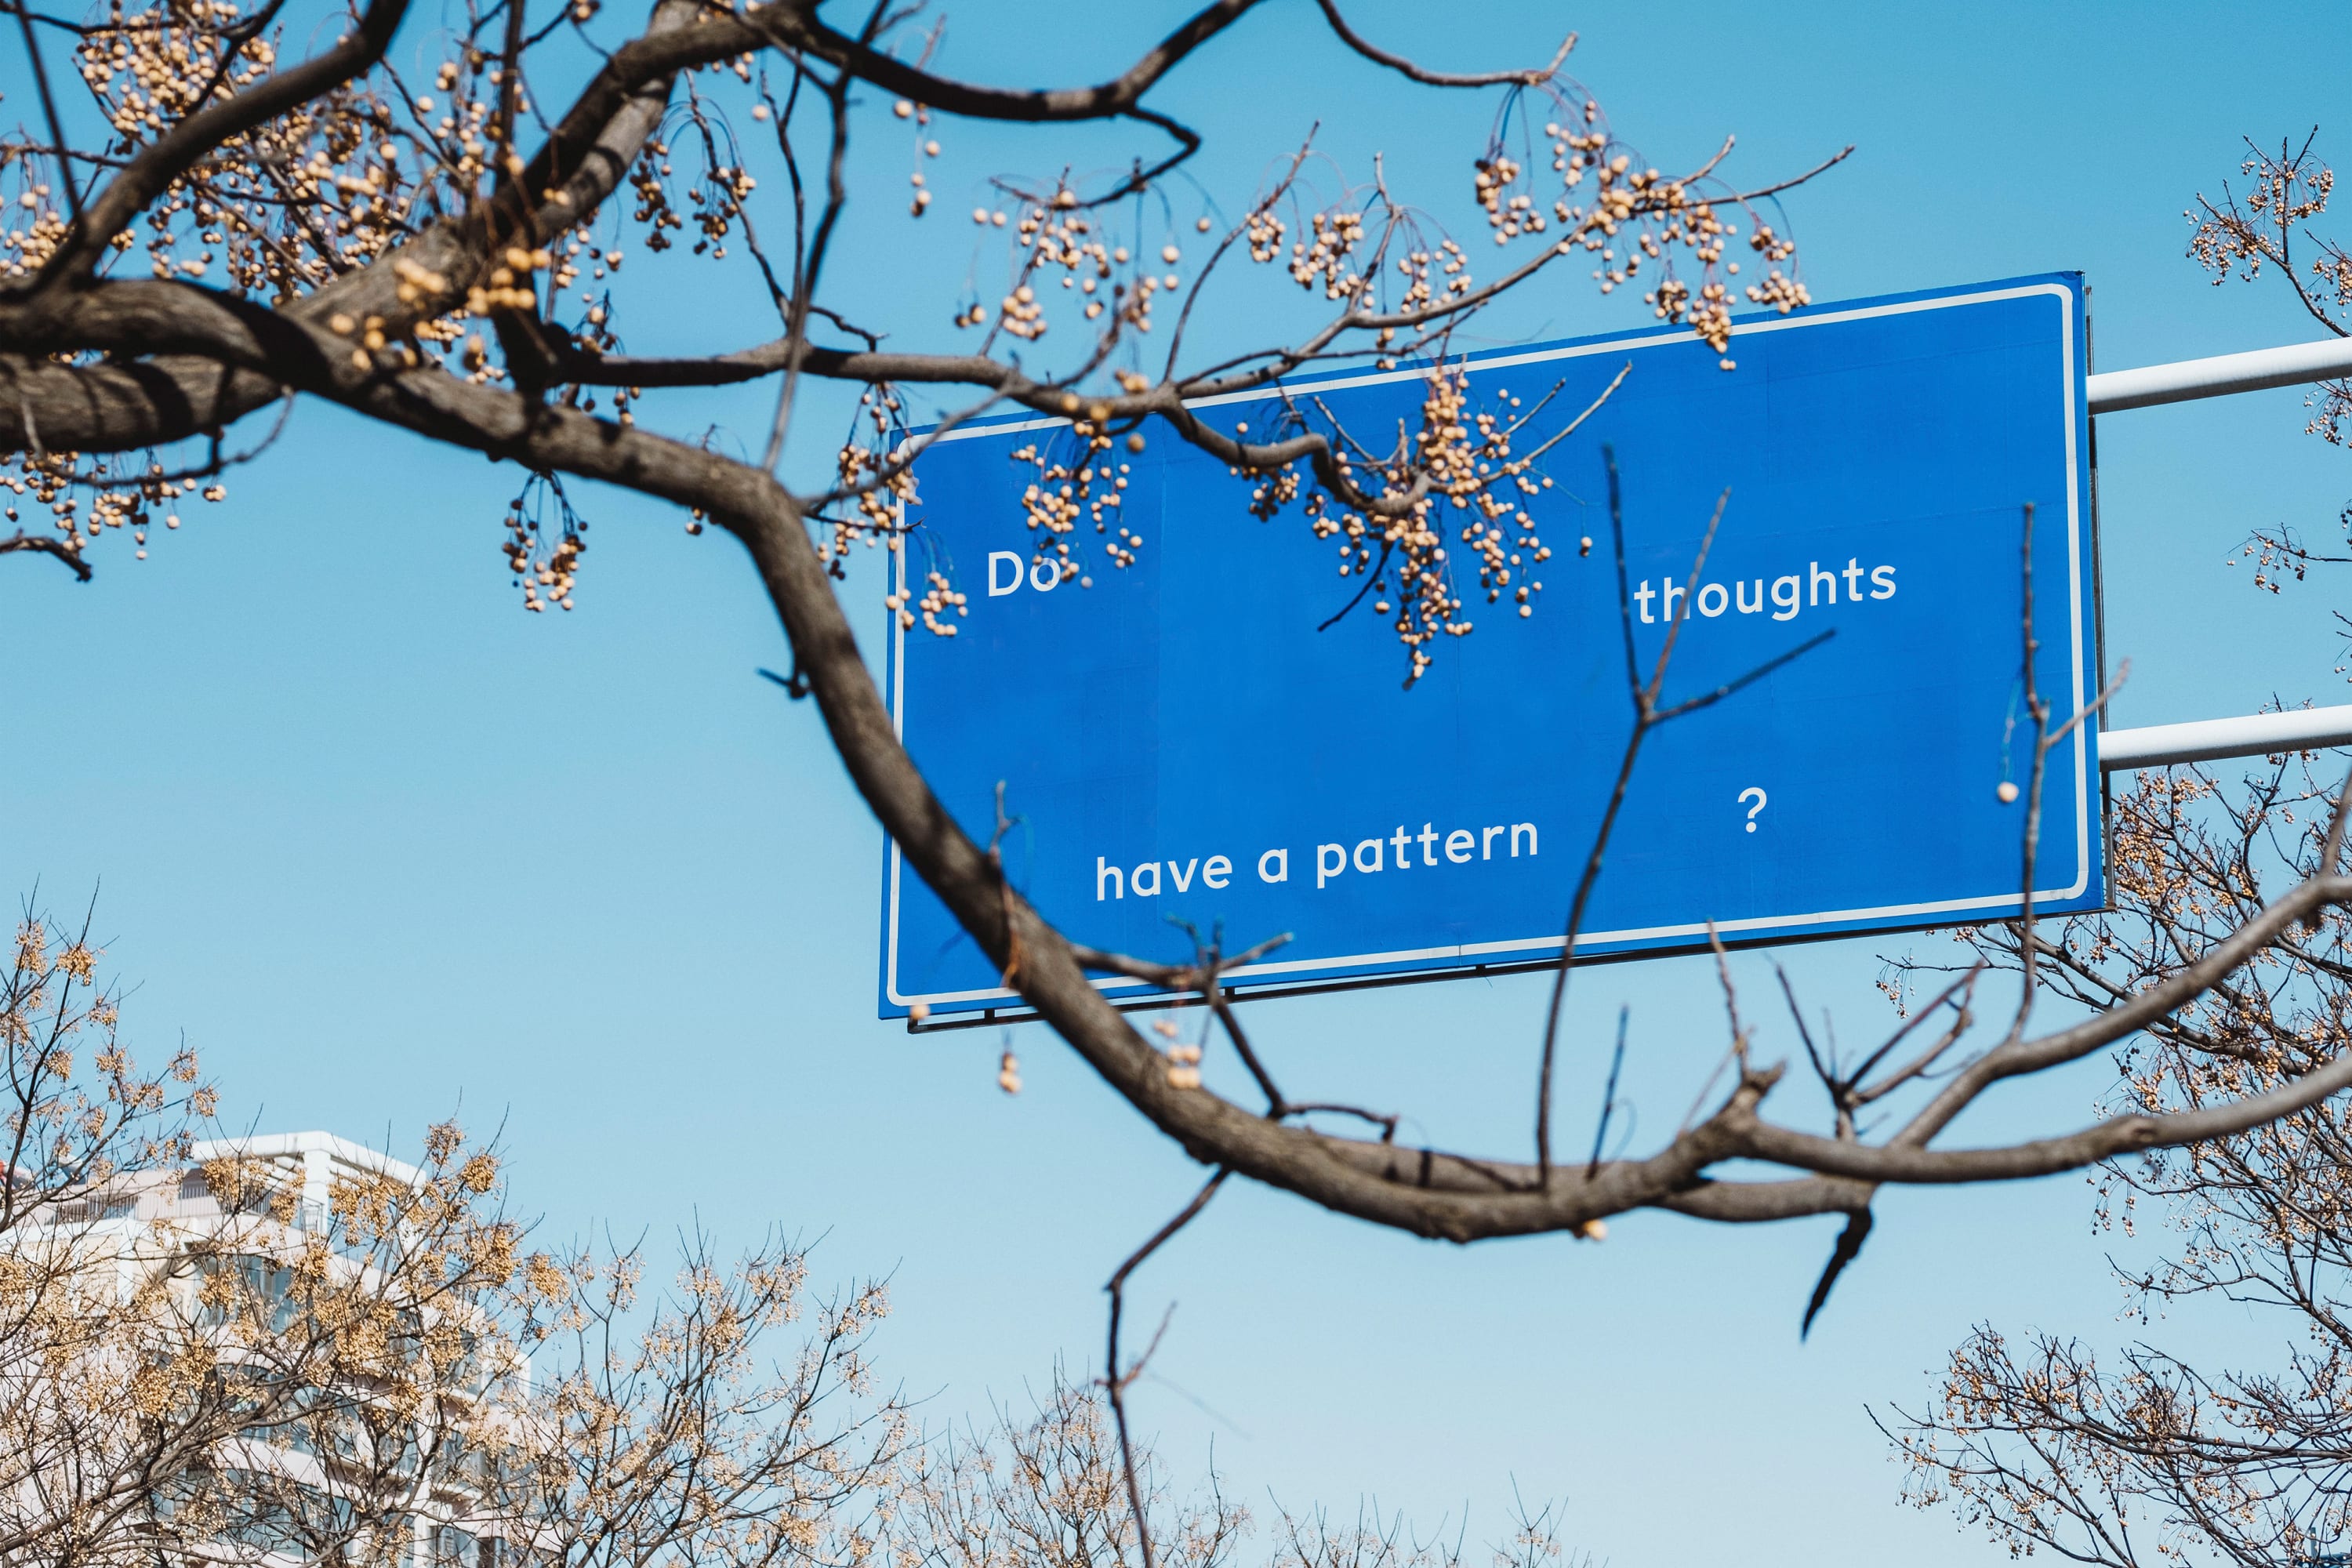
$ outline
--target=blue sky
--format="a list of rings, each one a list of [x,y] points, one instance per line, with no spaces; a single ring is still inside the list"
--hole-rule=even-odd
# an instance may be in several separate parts
[[[885,1366],[946,1418],[1099,1358],[1101,1279],[1199,1178],[1047,1036],[1013,1030],[1028,1089],[997,1093],[993,1032],[915,1038],[870,1018],[880,840],[814,721],[752,672],[786,656],[739,551],[627,496],[583,495],[594,531],[572,616],[522,615],[496,547],[513,475],[305,407],[284,445],[138,564],[109,548],[87,587],[41,560],[0,562],[0,626],[12,653],[12,742],[0,767],[0,884],[77,907],[94,889],[134,1038],[154,1054],[186,1037],[223,1082],[232,1120],[410,1145],[440,1115],[505,1128],[520,1204],[552,1231],[823,1235],[817,1276],[894,1275]],[[1909,1512],[1864,1406],[1925,1398],[1943,1352],[1974,1321],[2119,1332],[2084,1182],[2067,1177],[2015,1188],[1887,1196],[1876,1234],[1808,1344],[1794,1331],[1833,1222],[1740,1231],[1631,1215],[1598,1247],[1555,1238],[1452,1248],[1370,1229],[1265,1191],[1232,1190],[1140,1279],[1139,1315],[1178,1308],[1139,1409],[1181,1465],[1216,1458],[1242,1498],[1350,1509],[1360,1497],[1499,1532],[1511,1494],[1567,1497],[1570,1539],[1614,1563],[1974,1563],[1997,1551],[1943,1515]],[[1455,69],[1544,58],[1562,25],[1582,29],[1573,68],[1661,167],[1695,160],[1735,131],[1738,177],[1769,179],[1858,142],[1852,161],[1786,203],[1818,300],[2074,268],[2088,276],[2102,369],[2308,339],[2317,333],[2269,289],[2211,288],[2182,254],[2189,197],[2234,172],[2240,142],[2342,126],[2341,8],[2278,6],[2225,26],[2188,5],[1603,9],[1363,3],[1349,13],[1368,34]],[[2133,659],[2124,724],[2247,712],[2269,697],[2341,701],[2330,583],[2272,599],[2223,561],[2252,525],[2293,522],[2323,540],[2352,491],[2352,467],[2301,430],[2299,392],[2111,416],[2099,431],[2109,659]],[[1344,55],[1295,0],[1214,44],[1153,100],[1210,133],[1194,175],[1227,213],[1306,131],[1354,170],[1383,152],[1391,179],[1466,229],[1469,168],[1492,106],[1411,86]],[[1506,1149],[1522,1141],[1539,984],[1464,983],[1263,1005],[1255,1035],[1293,1078],[1412,1109],[1415,1135]],[[987,173],[1121,162],[1126,132],[1045,138],[948,124],[933,176],[944,217],[903,221],[904,142],[875,116],[835,303],[934,342],[972,257],[967,211]],[[945,68],[1005,82],[1097,78],[1165,28],[1174,7],[952,6]],[[1633,1005],[1631,1098],[1671,1123],[1722,1039],[1706,969],[1672,960],[1596,972],[1575,1005],[1582,1041]],[[625,321],[633,349],[722,347],[768,334],[742,279],[663,289]],[[1795,950],[1791,970],[1858,1033],[1875,1019],[1882,939]],[[1637,303],[1560,284],[1486,321],[1496,342],[1638,325]],[[1978,1132],[2078,1121],[2105,1081],[2097,1063],[1987,1108]],[[761,428],[763,396],[683,404],[669,427]],[[2227,1318],[2182,1327],[2232,1354],[2264,1357],[2271,1330]],[[1265,329],[1244,295],[1219,329],[1238,342]]]

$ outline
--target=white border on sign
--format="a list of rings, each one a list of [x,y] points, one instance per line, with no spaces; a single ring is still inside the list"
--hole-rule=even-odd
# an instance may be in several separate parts
[[[2071,480],[2078,467],[2073,291],[2059,283],[2038,283],[1739,324],[1733,337],[2035,296],[2056,297],[2062,308],[2062,385],[2069,483],[2067,492],[2071,712],[2080,714],[2084,705],[2081,488]],[[1330,958],[1256,963],[1223,973],[1231,981],[1300,976],[1359,966],[1453,958],[1471,962],[1510,955],[1536,958],[1560,951],[1563,938],[1556,934],[1538,938],[1448,945]],[[2024,902],[2021,894],[2011,891],[1988,896],[1715,922],[1714,930],[1726,934],[1771,928],[1798,931],[1808,926],[1998,910]],[[890,839],[885,994],[894,1006],[1019,999],[1017,992],[1003,987],[906,996],[897,987],[903,857],[895,837]],[[2076,879],[2068,887],[2034,891],[2036,901],[2073,898],[2084,892],[2089,881],[2092,776],[2085,724],[2076,724],[2072,739],[2076,774]],[[1688,343],[1688,337],[1653,334],[1470,360],[1473,372]],[[1709,928],[1703,922],[1578,934],[1576,950],[1676,937],[1702,938]],[[905,628],[894,616],[890,700],[894,730],[904,745]],[[938,438],[951,441],[1067,426],[1068,418],[1043,417],[952,429]],[[1381,372],[1312,383],[1318,390],[1337,390],[1421,379],[1423,370]],[[1296,388],[1265,388],[1188,402],[1192,408],[1265,400]],[[1100,976],[1091,983],[1103,992],[1152,991],[1149,982]],[[892,544],[897,592],[908,592],[903,542]]]

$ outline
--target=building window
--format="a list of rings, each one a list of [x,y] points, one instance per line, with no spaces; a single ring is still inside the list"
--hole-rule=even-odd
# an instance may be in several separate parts
[[[223,1258],[207,1256],[198,1266],[207,1286],[215,1277],[228,1275],[245,1300],[258,1307],[272,1331],[284,1331],[292,1321],[296,1312],[292,1294],[292,1270],[268,1258],[251,1254]],[[200,1321],[210,1326],[223,1326],[233,1317],[243,1321],[243,1310],[233,1313],[227,1301],[215,1299],[215,1290],[200,1288],[199,1300],[204,1303]]]
[[[495,1537],[478,1535],[455,1524],[436,1525],[430,1538],[429,1568],[521,1568],[525,1561],[521,1553],[510,1544]]]

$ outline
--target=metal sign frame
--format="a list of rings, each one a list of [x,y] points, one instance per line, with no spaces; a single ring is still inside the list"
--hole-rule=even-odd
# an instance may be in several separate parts
[[[2089,489],[2088,402],[2084,394],[2085,369],[2077,360],[2084,335],[2077,285],[2039,279],[1857,302],[1738,321],[1735,340],[1865,319],[2041,295],[2057,298],[2065,312],[2061,374],[2068,483],[2063,536],[2067,552],[2063,639],[2072,689],[2055,696],[2061,718],[2080,711],[2093,694],[2084,688],[2100,667],[2095,531]],[[1279,955],[1229,972],[1235,997],[1287,995],[1549,969],[1559,964],[1562,936],[1557,928],[1521,938],[1343,956],[1286,960]],[[2012,888],[1977,896],[1868,908],[1745,918],[1718,926],[1725,945],[1743,947],[1853,935],[1859,929],[1924,929],[1958,918],[1992,918],[2022,897]],[[923,1028],[978,1026],[1034,1016],[1010,989],[908,995],[898,987],[898,935],[906,868],[897,843],[887,843],[882,1003],[887,1016],[915,1005],[959,1005],[970,1011],[932,1015]],[[2096,862],[2090,839],[2105,820],[2095,727],[2084,723],[2069,738],[2072,781],[2081,798],[2074,802],[2073,882],[2035,891],[2039,902],[2056,904],[2084,895]],[[1654,956],[1705,945],[1708,928],[1703,923],[1579,933],[1571,963],[1581,963]],[[1623,353],[1688,341],[1685,332],[1651,331],[1467,356],[1474,374]],[[906,628],[891,617],[886,685],[900,741],[906,742]],[[940,438],[950,442],[1067,427],[1067,419],[1017,416],[961,426]],[[1422,366],[1294,382],[1286,391],[1326,391],[1422,379]],[[1183,1000],[1112,975],[1095,982],[1121,1007],[1165,1007]],[[1271,389],[1200,401],[1201,408],[1271,400],[1283,391]],[[905,595],[909,569],[901,545],[894,548],[895,587]],[[1380,972],[1377,965],[1452,959],[1445,966]]]

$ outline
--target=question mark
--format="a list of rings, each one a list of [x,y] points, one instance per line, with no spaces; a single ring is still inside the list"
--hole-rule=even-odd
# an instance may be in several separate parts
[[[1757,831],[1755,818],[1764,808],[1768,800],[1767,793],[1759,787],[1750,786],[1741,791],[1737,798],[1743,802],[1753,796],[1756,804],[1748,810],[1745,831],[1751,833]]]

